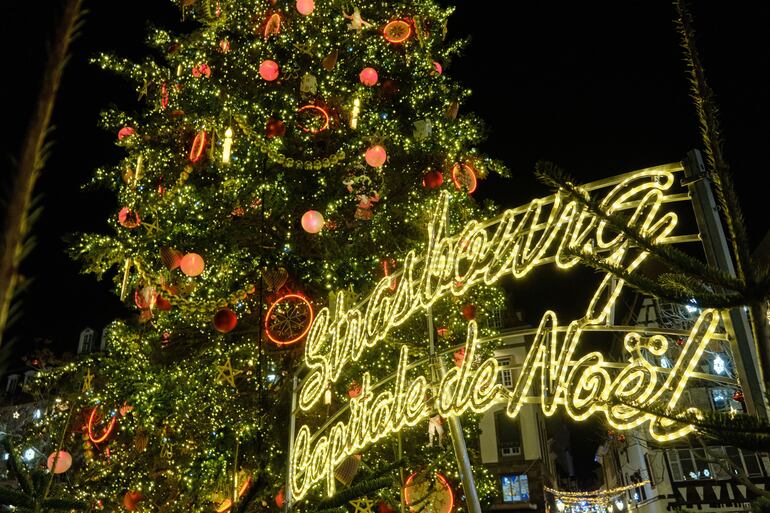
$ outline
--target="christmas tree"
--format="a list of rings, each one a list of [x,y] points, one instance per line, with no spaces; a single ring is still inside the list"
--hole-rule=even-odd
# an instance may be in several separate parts
[[[70,484],[78,498],[109,509],[157,511],[218,511],[274,508],[283,506],[292,384],[315,309],[337,305],[335,291],[344,289],[347,305],[369,293],[376,280],[399,271],[399,259],[426,244],[426,227],[443,191],[449,192],[449,230],[492,212],[479,206],[472,195],[484,175],[505,169],[474,149],[484,135],[479,119],[459,111],[469,92],[443,73],[464,44],[445,38],[450,11],[432,0],[344,2],[303,0],[183,0],[180,5],[186,29],[182,34],[153,28],[148,39],[154,54],[141,64],[104,54],[97,63],[135,83],[140,102],[134,112],[106,111],[101,121],[126,151],[122,162],[98,170],[93,183],[116,192],[120,208],[110,220],[111,234],[81,234],[72,252],[85,262],[86,272],[114,273],[116,293],[139,312],[136,317],[110,326],[106,351],[45,374],[40,383],[57,391],[62,400],[47,420],[48,431],[75,459]],[[326,500],[324,508],[336,508],[352,499],[398,505],[404,482],[415,472],[440,476],[452,487],[460,484],[454,457],[439,419],[432,420],[430,445],[427,424],[409,428],[338,468],[339,497]],[[504,307],[504,295],[497,289],[477,285],[461,300],[441,300],[432,307],[439,352],[463,341],[468,320],[481,319]],[[429,355],[425,317],[409,322],[387,340],[387,347],[359,360],[375,382],[394,373],[399,347],[407,343],[415,358]],[[328,389],[324,402],[336,408],[357,395],[353,371]],[[325,490],[315,490],[296,506],[314,512]],[[476,477],[479,496],[490,497],[494,484],[479,470]],[[469,413],[462,420],[470,448],[479,429]],[[320,427],[329,415],[304,420]],[[482,334],[492,332],[481,322]]]

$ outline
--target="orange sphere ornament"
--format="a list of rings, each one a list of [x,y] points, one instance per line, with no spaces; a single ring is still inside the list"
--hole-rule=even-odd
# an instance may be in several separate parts
[[[321,213],[317,211],[313,210],[309,210],[302,216],[301,220],[301,224],[304,230],[309,233],[314,234],[320,232],[324,225],[325,221]]]
[[[192,277],[199,276],[203,272],[205,265],[203,258],[198,253],[188,253],[180,260],[180,270],[186,275]]]
[[[227,333],[233,330],[237,324],[237,317],[235,313],[228,308],[222,308],[214,316],[213,322],[215,329],[221,333]]]
[[[72,465],[72,458],[70,454],[65,451],[58,451],[58,458],[56,457],[57,453],[55,452],[50,454],[47,461],[47,468],[55,474],[65,473]],[[56,460],[55,465],[55,469],[54,466],[54,460]]]
[[[378,78],[378,74],[376,70],[371,67],[367,67],[362,70],[359,75],[359,79],[362,84],[368,87],[376,85]]]
[[[368,148],[365,154],[365,159],[367,164],[372,167],[378,168],[384,165],[387,159],[387,154],[386,150],[383,146],[379,145],[375,145],[369,148]]]
[[[132,229],[137,227],[141,224],[141,220],[138,214],[134,211],[127,207],[124,207],[119,211],[118,216],[119,224],[126,228]]]
[[[315,3],[314,0],[296,0],[296,9],[301,15],[306,16],[312,13],[315,7]]]
[[[130,511],[134,511],[138,509],[137,503],[143,499],[143,495],[138,491],[127,491],[123,498],[123,505],[126,510]]]
[[[259,69],[259,73],[262,78],[267,81],[273,81],[277,79],[279,74],[279,68],[278,64],[274,61],[270,60],[264,60],[260,65]]]

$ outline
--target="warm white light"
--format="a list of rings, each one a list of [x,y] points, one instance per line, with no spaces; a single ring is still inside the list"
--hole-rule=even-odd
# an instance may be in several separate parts
[[[619,499],[618,498],[615,502],[615,505],[618,511],[622,511],[623,510],[625,505],[623,501]]]
[[[715,373],[720,374],[724,373],[725,371],[725,361],[721,358],[722,357],[718,355],[714,358],[713,363],[713,369]]]
[[[231,151],[233,139],[233,133],[232,129],[228,127],[225,132],[225,135],[223,143],[222,162],[225,163],[229,163],[231,156]]]
[[[559,500],[557,500],[556,503],[556,509],[557,507],[558,511],[563,512],[565,509],[565,505],[563,501]]]

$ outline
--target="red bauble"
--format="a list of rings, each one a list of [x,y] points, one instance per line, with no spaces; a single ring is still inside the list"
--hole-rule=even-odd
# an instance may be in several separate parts
[[[369,166],[377,168],[383,166],[387,159],[387,154],[386,150],[383,146],[379,145],[374,145],[367,149],[365,156],[366,161]]]
[[[304,230],[309,233],[314,234],[320,232],[323,227],[325,222],[323,217],[321,213],[314,210],[310,210],[303,215],[301,219],[301,224]]]
[[[277,79],[279,74],[279,68],[278,64],[274,61],[270,60],[264,60],[260,65],[259,69],[259,73],[262,78],[267,81],[273,81]]]
[[[282,486],[281,488],[275,497],[275,504],[279,507],[277,508],[283,509],[285,501],[284,496],[284,489]]]
[[[354,380],[349,384],[348,389],[348,395],[351,399],[357,397],[361,394],[362,389],[360,384],[356,381]]]
[[[470,304],[464,306],[462,310],[462,314],[465,319],[469,321],[475,319],[476,313],[476,306],[471,304]]]
[[[741,390],[737,390],[733,393],[732,397],[734,401],[740,402],[744,402],[745,400],[744,394]]]
[[[136,134],[135,129],[131,127],[126,126],[126,127],[121,128],[118,133],[118,140],[122,140],[126,137],[131,136]]]
[[[424,175],[422,183],[423,187],[431,190],[436,188],[442,185],[444,180],[442,172],[437,170],[431,170]]]
[[[281,120],[273,118],[270,118],[267,123],[266,130],[266,134],[267,138],[282,137],[284,136],[286,130],[285,123]]]
[[[442,65],[438,62],[437,61],[433,61],[433,65],[434,69],[438,75],[441,75],[443,73],[443,69]]]
[[[188,276],[194,277],[199,275],[203,272],[205,264],[203,259],[198,253],[188,253],[180,260],[180,268],[183,273]]]
[[[228,39],[224,39],[220,41],[219,46],[221,52],[223,53],[227,53],[231,50],[231,45]]]
[[[132,210],[127,207],[123,207],[119,212],[118,217],[119,222],[123,227],[131,229],[138,227],[141,223],[140,216],[136,212]]]
[[[377,513],[397,513],[397,509],[396,511],[389,503],[382,501],[378,503],[377,508]]]
[[[315,3],[314,0],[296,0],[296,8],[298,12],[304,16],[306,16],[312,13],[315,7]]]
[[[676,340],[676,344],[679,346],[683,346],[685,343],[685,339],[682,337],[678,337]]]
[[[466,349],[463,347],[456,351],[453,355],[453,359],[456,366],[458,367],[462,366],[463,363],[465,359],[466,353]]]
[[[213,322],[216,330],[222,333],[227,333],[233,330],[237,324],[237,316],[233,311],[227,308],[222,308],[214,316]]]
[[[141,492],[137,491],[128,491],[124,496],[123,501],[123,505],[127,511],[135,511],[137,508],[137,503],[143,499]]]
[[[378,74],[376,70],[371,67],[367,67],[362,70],[359,75],[359,79],[362,84],[369,87],[376,85],[378,78]]]

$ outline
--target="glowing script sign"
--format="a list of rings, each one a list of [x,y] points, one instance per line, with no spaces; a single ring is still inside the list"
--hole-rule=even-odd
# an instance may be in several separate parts
[[[333,315],[328,307],[319,311],[307,338],[305,358],[308,372],[299,391],[298,406],[303,413],[312,410],[346,367],[353,364],[416,313],[429,311],[434,302],[451,295],[462,296],[476,283],[493,284],[506,275],[521,279],[536,267],[551,262],[564,269],[578,264],[577,251],[587,252],[628,273],[635,272],[649,255],[578,203],[559,193],[547,198],[538,199],[487,222],[471,221],[456,235],[447,233],[448,196],[442,194],[428,227],[428,243],[421,255],[407,253],[401,273],[381,279],[368,299],[355,307],[346,304],[343,293],[339,293]],[[463,364],[448,371],[437,386],[436,408],[443,417],[457,416],[467,411],[481,412],[498,403],[507,402],[507,414],[514,418],[526,403],[539,403],[545,415],[551,415],[561,408],[577,421],[602,413],[613,427],[624,431],[647,423],[650,435],[661,442],[691,433],[693,426],[675,423],[630,406],[656,404],[674,408],[708,344],[715,337],[720,318],[714,310],[704,310],[695,323],[676,362],[665,373],[645,359],[644,354],[661,355],[667,350],[667,339],[660,335],[647,337],[633,331],[625,334],[624,347],[630,356],[626,364],[608,363],[600,352],[577,355],[583,330],[604,324],[625,283],[607,274],[593,293],[583,317],[560,329],[555,312],[545,312],[514,388],[509,390],[497,384],[498,364],[494,358],[476,362],[478,327],[473,320],[468,325]],[[290,483],[295,500],[303,497],[316,484],[325,480],[328,494],[335,492],[334,469],[345,459],[381,439],[428,418],[431,410],[425,401],[426,394],[435,389],[424,375],[415,375],[407,346],[402,346],[391,389],[381,391],[366,371],[362,374],[360,394],[349,402],[349,416],[314,433],[307,424],[298,429],[290,456]],[[594,198],[605,213],[624,212],[629,227],[637,228],[656,244],[672,243],[671,234],[677,223],[677,215],[662,206],[673,200],[674,172],[680,169],[673,165],[648,169],[622,176]]]

